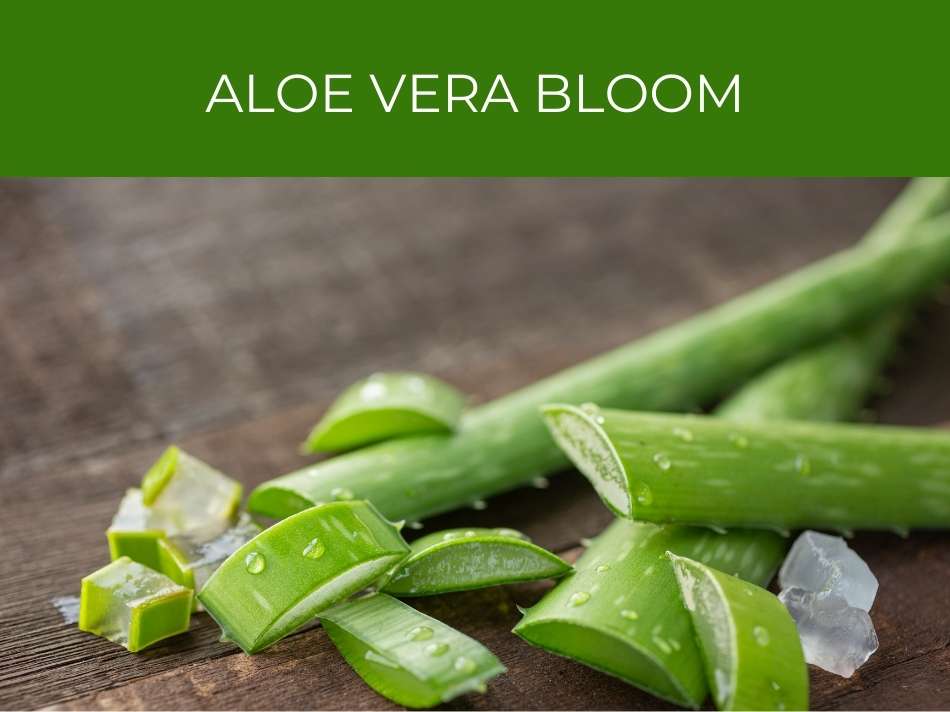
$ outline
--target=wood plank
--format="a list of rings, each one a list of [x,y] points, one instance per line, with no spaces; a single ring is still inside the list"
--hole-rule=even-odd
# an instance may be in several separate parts
[[[0,360],[0,504],[0,566],[8,585],[0,606],[0,709],[65,705],[77,708],[386,708],[348,669],[318,628],[297,634],[261,656],[247,658],[221,643],[207,616],[197,616],[192,631],[137,656],[62,624],[49,598],[76,592],[78,578],[107,561],[103,533],[123,489],[134,483],[170,439],[251,485],[304,463],[295,446],[340,386],[375,369],[402,367],[436,372],[483,401],[743,291],[853,241],[898,187],[889,181],[685,181],[53,181],[0,183]],[[882,580],[875,613],[883,648],[852,681],[815,674],[814,704],[830,708],[942,707],[950,704],[940,673],[946,671],[948,542],[942,534],[857,537],[855,545]],[[528,605],[542,593],[536,586],[427,599],[419,605],[488,644],[511,669],[485,696],[458,700],[457,708],[653,708],[656,700],[608,677],[530,647],[507,633],[517,619],[515,604]],[[428,526],[518,526],[547,547],[566,552],[604,527],[610,518],[575,472],[554,477],[548,490],[526,489],[493,499],[485,511],[464,510],[433,519]],[[938,387],[950,358],[950,304],[926,308],[874,409],[885,422],[926,424],[950,420],[950,394]]]

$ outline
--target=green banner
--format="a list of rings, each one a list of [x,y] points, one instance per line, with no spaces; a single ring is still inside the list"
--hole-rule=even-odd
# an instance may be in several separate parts
[[[950,168],[950,98],[946,30],[950,25],[950,4],[928,2],[892,4],[807,2],[547,3],[484,0],[478,3],[404,2],[317,3],[169,2],[145,5],[114,2],[8,4],[3,11],[0,71],[2,82],[0,175],[430,175],[434,176],[793,175],[865,175],[946,174]]]

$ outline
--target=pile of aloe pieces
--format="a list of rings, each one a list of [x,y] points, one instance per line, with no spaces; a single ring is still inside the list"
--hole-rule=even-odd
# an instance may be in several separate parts
[[[257,654],[317,619],[350,665],[377,692],[406,707],[429,707],[480,690],[505,668],[484,645],[402,602],[406,598],[544,579],[559,580],[513,629],[533,645],[591,666],[683,707],[698,708],[710,694],[718,709],[802,709],[808,706],[808,675],[798,631],[784,604],[766,589],[785,556],[791,530],[946,528],[950,523],[950,435],[936,431],[838,423],[856,418],[893,353],[910,311],[950,276],[950,179],[919,179],[910,183],[858,245],[709,311],[489,403],[469,409],[465,396],[437,378],[415,373],[377,373],[344,391],[306,439],[306,450],[339,454],[256,487],[242,512],[242,485],[203,462],[172,446],[123,498],[107,534],[112,563],[82,580],[79,627],[137,651],[188,629],[191,615],[203,609],[246,654]],[[402,534],[429,516],[456,508],[485,506],[484,499],[567,469],[573,463],[616,517],[573,566],[531,542],[515,529],[456,529],[425,534],[408,545]]]

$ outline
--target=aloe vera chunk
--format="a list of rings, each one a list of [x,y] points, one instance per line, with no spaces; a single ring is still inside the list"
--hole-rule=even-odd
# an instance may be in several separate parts
[[[465,402],[464,396],[452,386],[434,377],[422,373],[395,372],[375,374],[352,385],[343,392],[313,429],[304,445],[308,452],[349,450],[379,441],[411,435],[451,432],[457,427]]]
[[[356,497],[372,500],[388,518],[418,520],[514,488],[566,467],[567,459],[553,443],[536,410],[545,403],[594,401],[605,407],[631,407],[654,410],[684,410],[714,399],[782,358],[863,323],[926,293],[946,276],[950,266],[950,217],[922,225],[912,240],[864,245],[842,252],[723,305],[468,412],[454,435],[433,435],[399,439],[367,447],[271,480],[255,489],[247,506],[254,513],[280,518],[319,502],[333,500],[333,492],[347,488]]]
[[[127,490],[106,533],[111,559],[116,560],[124,556],[156,570],[161,570],[161,560],[160,543],[165,535],[165,526],[151,510],[143,504],[142,490],[135,488]]]
[[[605,501],[617,515],[648,521],[711,525],[723,527],[850,529],[943,528],[950,526],[950,435],[935,429],[789,421],[731,421],[714,417],[611,410],[588,410],[555,404],[544,409],[545,418],[555,437],[581,470],[592,480]]]
[[[331,503],[311,508],[281,521],[262,532],[237,550],[216,569],[198,594],[199,600],[229,638],[249,654],[261,651],[311,620],[320,612],[373,583],[408,555],[409,549],[395,525],[385,520],[372,505],[363,500]]]
[[[795,623],[782,603],[767,590],[693,560],[670,553],[682,600],[692,619],[716,707],[721,710],[803,710],[808,708],[809,676]]]
[[[322,626],[350,665],[377,692],[398,704],[415,708],[432,707],[469,692],[484,692],[486,683],[506,669],[489,650],[473,639],[389,596],[378,593],[335,606],[320,615]]]
[[[132,652],[137,652],[161,640],[188,630],[194,592],[179,585],[164,575],[126,557],[122,557],[82,579],[79,618],[79,628],[122,645]]]
[[[569,572],[572,567],[557,556],[533,544],[521,533],[511,529],[468,528],[435,532],[412,542],[410,556],[397,567],[383,588],[388,593],[399,596],[423,596],[547,578],[557,578]]]
[[[766,585],[777,569],[786,545],[782,537],[771,533],[737,530],[719,534],[707,528],[662,526],[619,519],[596,538],[575,565],[575,570],[527,612],[513,631],[530,643],[620,678],[659,697],[687,707],[699,707],[706,695],[707,687],[699,653],[693,639],[689,617],[676,594],[676,581],[665,552],[672,551],[733,571],[756,584]]]
[[[239,506],[242,494],[242,486],[234,480],[175,446],[170,446],[145,475],[142,482],[142,502],[159,521],[167,534],[172,535],[218,524],[222,530],[233,521]]]

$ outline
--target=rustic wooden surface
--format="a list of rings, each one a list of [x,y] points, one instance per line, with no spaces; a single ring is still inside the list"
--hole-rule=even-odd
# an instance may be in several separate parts
[[[209,619],[199,614],[190,632],[137,656],[63,623],[49,599],[77,592],[79,578],[108,561],[103,532],[125,487],[131,486],[167,443],[174,441],[251,485],[305,463],[295,450],[308,428],[341,386],[376,369],[409,368],[433,372],[485,400],[708,306],[853,242],[900,186],[893,181],[65,181],[0,183],[0,476],[0,708],[390,708],[349,670],[318,627],[299,633],[252,659],[219,642]],[[903,540],[891,535],[859,535],[853,543],[882,581],[874,613],[881,649],[850,681],[813,671],[813,705],[828,710],[950,707],[950,538],[927,532]],[[485,694],[456,700],[458,708],[662,708],[655,699],[604,675],[532,648],[508,633],[518,617],[515,605],[536,601],[543,586],[443,596],[418,605],[487,644],[511,670]],[[577,474],[564,474],[547,488],[492,499],[487,511],[459,511],[431,525],[517,525],[542,544],[568,554],[607,523],[609,517]],[[881,421],[930,425],[950,421],[950,307],[925,307],[876,406]]]

